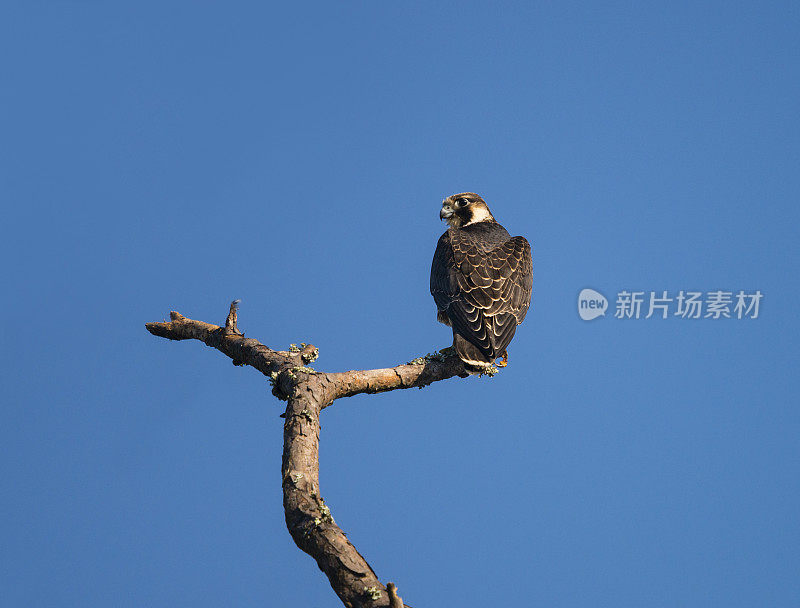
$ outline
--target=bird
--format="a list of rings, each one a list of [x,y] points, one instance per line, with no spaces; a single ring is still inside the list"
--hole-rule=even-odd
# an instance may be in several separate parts
[[[483,198],[474,192],[464,192],[444,198],[440,212],[440,219],[446,221],[450,228],[440,236],[432,261],[430,281],[430,290],[437,307],[437,320],[452,328],[454,349],[469,374],[483,374],[490,370],[498,358],[503,358],[497,365],[504,368],[508,362],[508,347],[515,334],[517,326],[524,320],[530,306],[533,282],[532,250],[529,242],[522,236],[511,237],[507,230],[497,222]]]

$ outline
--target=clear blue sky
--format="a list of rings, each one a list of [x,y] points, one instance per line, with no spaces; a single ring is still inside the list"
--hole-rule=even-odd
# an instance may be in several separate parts
[[[301,340],[321,348],[316,368],[330,371],[393,365],[449,344],[449,329],[437,324],[427,282],[442,197],[465,189],[480,192],[507,229],[532,241],[535,261],[534,306],[512,345],[510,366],[494,379],[450,380],[425,389],[345,399],[323,413],[321,486],[334,517],[384,581],[393,580],[413,606],[487,607],[501,596],[505,605],[575,608],[800,606],[800,383],[798,379],[800,18],[796,3],[683,2],[671,3],[305,3],[111,3],[65,1],[4,3],[0,9],[0,189],[4,212],[3,382],[0,589],[6,606],[338,606],[338,601],[311,558],[297,550],[284,526],[280,489],[281,407],[262,376],[197,343],[169,343],[147,335],[143,324],[177,310],[193,318],[221,323],[232,298],[242,298],[240,326],[276,349]],[[759,319],[598,319],[587,323],[577,316],[576,294],[589,286],[613,299],[619,290],[762,290]]]

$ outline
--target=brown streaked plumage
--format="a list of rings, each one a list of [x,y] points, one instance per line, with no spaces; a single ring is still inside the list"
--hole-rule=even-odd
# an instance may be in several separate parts
[[[450,228],[440,237],[432,263],[430,289],[438,308],[437,319],[453,328],[454,347],[469,372],[481,373],[499,357],[503,357],[502,367],[507,360],[507,348],[515,333],[517,325],[523,322],[529,307],[532,291],[532,260],[530,244],[523,236],[512,237],[494,218],[484,200],[475,193],[468,192],[450,196],[443,201],[440,217],[448,222]]]

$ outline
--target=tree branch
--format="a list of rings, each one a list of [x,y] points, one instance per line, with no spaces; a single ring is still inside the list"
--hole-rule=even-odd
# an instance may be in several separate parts
[[[235,365],[249,365],[264,374],[273,383],[273,394],[286,401],[282,466],[283,499],[287,528],[298,547],[313,557],[344,605],[349,608],[404,607],[393,583],[383,586],[372,569],[336,524],[320,493],[319,482],[319,454],[320,412],[339,398],[365,393],[375,393],[415,387],[421,388],[434,382],[457,376],[467,376],[462,363],[451,349],[446,349],[391,368],[331,373],[320,372],[307,367],[319,354],[313,345],[291,346],[288,351],[276,351],[251,338],[247,338],[237,329],[238,301],[233,301],[224,327],[189,319],[174,311],[170,313],[170,321],[147,323],[146,328],[153,335],[173,340],[196,339],[230,357]]]

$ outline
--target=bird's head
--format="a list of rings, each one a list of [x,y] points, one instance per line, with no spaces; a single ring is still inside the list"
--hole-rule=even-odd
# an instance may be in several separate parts
[[[487,205],[480,195],[470,192],[465,193],[455,194],[444,199],[440,213],[440,218],[447,221],[448,225],[455,228],[459,228],[482,221],[495,221]]]

